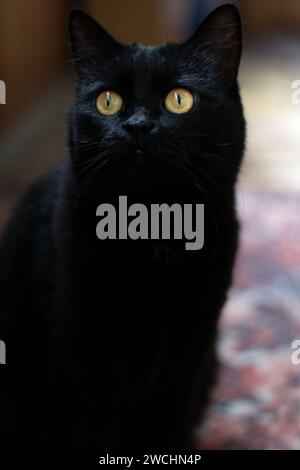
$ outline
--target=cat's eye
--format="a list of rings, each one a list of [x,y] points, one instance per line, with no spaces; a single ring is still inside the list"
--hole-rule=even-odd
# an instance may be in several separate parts
[[[98,97],[96,103],[96,107],[99,113],[103,114],[104,115],[113,115],[117,113],[122,109],[123,105],[123,100],[121,96],[117,93],[116,92],[107,90],[108,91],[103,91]]]
[[[177,88],[170,91],[165,99],[165,105],[166,109],[170,112],[179,114],[186,113],[191,110],[194,104],[194,97],[192,93],[188,89],[182,88]]]

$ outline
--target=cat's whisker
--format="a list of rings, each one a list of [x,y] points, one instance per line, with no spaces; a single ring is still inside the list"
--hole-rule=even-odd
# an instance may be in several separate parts
[[[221,186],[216,184],[214,180],[213,180],[203,171],[200,168],[193,166],[194,170],[199,172],[201,176],[206,182],[210,187],[211,191],[207,193],[213,196],[215,201],[213,205],[218,212],[219,217],[220,217],[226,225],[226,221],[227,223],[226,215],[223,211],[223,209],[225,206],[224,201],[231,197],[231,193]],[[191,166],[192,166],[191,162],[187,161],[184,162]],[[212,206],[212,202],[210,200],[211,204]],[[222,210],[218,210],[221,208]]]
[[[111,158],[109,154],[105,159],[105,155],[100,155],[102,156],[97,160],[101,162],[100,165],[97,165],[96,168],[92,169],[89,174],[84,180],[81,185],[80,189],[80,193],[78,199],[80,199],[85,189],[91,180],[100,170],[110,159]]]
[[[239,165],[234,164],[233,162],[229,161],[229,159],[224,156],[219,154],[215,154],[201,151],[198,149],[194,149],[190,147],[188,150],[190,154],[196,155],[202,158],[202,157],[207,159],[208,160],[215,160],[215,161],[224,163],[224,164],[227,170],[228,166],[235,170],[239,170]]]
[[[36,173],[37,176],[41,176],[57,172],[61,170],[65,164],[65,162],[61,162],[60,164],[52,168],[39,172]]]
[[[76,145],[76,148],[81,149],[87,148],[96,147],[102,144],[102,141],[92,141],[94,142],[84,143],[80,144],[82,143],[80,143]]]
[[[78,167],[83,167],[78,173],[77,171],[77,176],[79,176],[81,175],[92,166],[98,162],[103,157],[104,157],[109,154],[109,150],[102,151],[104,152],[99,153],[93,157],[82,163],[78,164]]]
[[[215,240],[216,240],[213,252],[212,251],[211,260],[212,260],[217,250],[218,242],[218,232],[219,232],[216,213],[215,212],[215,204],[213,204],[211,196],[209,192],[205,189],[200,186],[198,182],[196,182],[193,176],[182,163],[181,161],[181,163],[177,165],[174,160],[169,160],[171,164],[175,166],[178,170],[183,172],[189,181],[199,189],[205,202],[205,198],[207,200],[208,204],[208,208],[211,213],[212,216],[215,229]],[[207,207],[206,203],[205,206]]]

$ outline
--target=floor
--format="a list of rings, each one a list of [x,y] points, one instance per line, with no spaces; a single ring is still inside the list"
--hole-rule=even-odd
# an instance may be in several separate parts
[[[296,365],[292,360],[292,343],[300,337],[300,218],[298,217],[300,204],[300,193],[248,190],[239,197],[240,218],[242,223],[241,246],[236,266],[234,284],[221,319],[219,343],[220,368],[218,385],[214,391],[212,403],[208,411],[204,425],[197,433],[197,443],[200,448],[219,449],[300,449],[300,364]]]

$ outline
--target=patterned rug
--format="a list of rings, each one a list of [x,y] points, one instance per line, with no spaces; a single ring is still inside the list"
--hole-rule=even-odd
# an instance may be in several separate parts
[[[239,196],[239,209],[242,231],[240,250],[235,273],[235,281],[222,317],[219,346],[221,365],[219,372],[219,381],[214,393],[212,403],[208,411],[204,424],[197,434],[200,449],[300,449],[300,366],[292,363],[292,342],[300,338],[300,194],[260,193],[248,191]]]

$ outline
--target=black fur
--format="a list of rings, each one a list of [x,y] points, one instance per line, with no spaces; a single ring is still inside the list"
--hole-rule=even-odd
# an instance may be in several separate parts
[[[0,338],[7,343],[7,366],[0,366],[4,379],[1,385],[1,442],[3,447],[62,447],[114,449],[164,449],[189,448],[192,444],[192,431],[205,407],[216,369],[215,346],[217,323],[230,283],[238,236],[234,188],[244,149],[245,126],[237,82],[237,75],[241,49],[241,25],[237,9],[227,4],[213,12],[187,43],[149,47],[119,44],[92,19],[80,11],[71,13],[70,26],[73,55],[78,77],[76,99],[70,111],[69,128],[70,158],[59,168],[40,179],[31,187],[18,206],[2,240],[0,251]],[[118,195],[127,195],[130,203],[205,203],[205,244],[201,251],[185,251],[183,241],[119,240],[99,241],[96,236],[96,207],[103,202],[117,203]],[[190,112],[180,115],[170,113],[163,106],[164,96],[177,85],[193,91],[196,103]],[[116,90],[123,98],[126,106],[119,114],[107,117],[98,113],[94,104],[98,95],[104,89]],[[142,155],[133,152],[137,139],[146,152]],[[133,134],[125,129],[129,119],[134,126]]]

